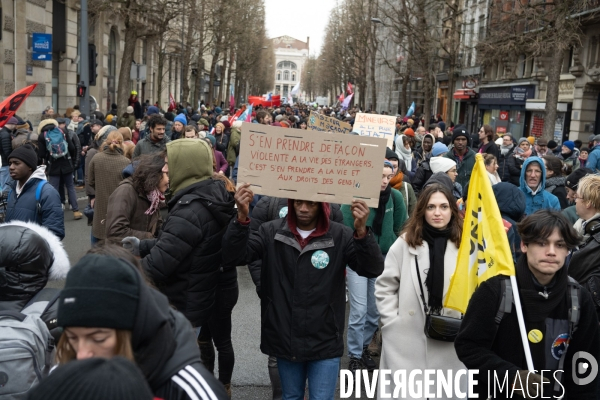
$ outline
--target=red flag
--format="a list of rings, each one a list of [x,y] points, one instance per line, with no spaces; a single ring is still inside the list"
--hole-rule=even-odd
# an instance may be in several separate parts
[[[168,111],[172,111],[176,109],[176,104],[174,99],[171,93],[169,95],[169,107]]]
[[[348,82],[347,87],[347,93],[349,94],[353,94],[353,88],[351,82]]]
[[[234,115],[229,117],[228,120],[231,126],[232,123],[233,125],[233,122],[237,121],[238,117],[245,111],[246,107],[244,106],[241,107]]]
[[[10,96],[0,103],[0,128],[4,126],[11,117],[13,117],[18,109],[35,88],[38,84],[36,83],[18,91],[14,93]]]
[[[339,97],[339,99],[338,99],[341,104],[344,100],[344,97],[343,92],[342,92]]]

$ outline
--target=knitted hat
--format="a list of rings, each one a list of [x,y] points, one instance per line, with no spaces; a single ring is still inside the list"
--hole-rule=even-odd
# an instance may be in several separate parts
[[[215,125],[215,135],[216,133],[216,128],[219,127],[221,128],[221,133],[224,133],[225,129],[225,125],[221,122],[220,122]]]
[[[597,143],[600,143],[600,135],[596,135],[593,140]]]
[[[147,115],[149,116],[155,114],[159,114],[159,110],[158,107],[154,106],[149,106],[151,107],[148,107],[146,114]]]
[[[408,128],[403,131],[403,133],[404,135],[412,137],[415,137],[415,134],[413,129],[412,128]]]
[[[519,147],[521,143],[526,142],[527,142],[531,144],[531,140],[530,142],[529,139],[524,137],[520,137],[518,141],[518,145]]]
[[[37,167],[37,163],[38,159],[36,151],[28,144],[18,147],[9,154],[8,159],[9,160],[14,158],[22,161],[34,171]]]
[[[122,357],[114,357],[110,359],[100,358],[93,358],[72,361],[60,366],[39,384],[30,391],[27,398],[31,400],[74,400],[78,399],[95,400],[153,400],[153,394],[143,374],[133,363]]]
[[[5,123],[8,124],[17,125],[19,123],[18,119],[13,116],[14,117],[12,117]]]
[[[451,142],[454,143],[455,140],[459,137],[465,137],[467,140],[468,145],[470,141],[469,133],[463,125],[459,125],[454,128]]]
[[[111,125],[106,125],[101,128],[96,135],[94,139],[95,141],[99,143],[103,143],[106,139],[109,133],[118,129],[115,126]]]
[[[530,136],[526,138],[532,146],[533,144],[534,146],[535,141],[535,137],[531,136]]]
[[[180,122],[183,126],[187,125],[187,119],[185,115],[186,114],[180,113],[182,114],[178,114],[174,119],[174,122]]]
[[[134,112],[134,110],[132,106],[128,106],[126,109],[126,113],[131,114],[135,113]]]
[[[112,124],[113,116],[112,114],[108,114],[106,117],[106,121],[110,124],[111,122]]]
[[[555,150],[558,145],[555,140],[551,140],[549,141],[548,142],[548,148],[551,150]]]
[[[216,137],[215,139],[214,135],[209,134],[207,135],[206,136],[206,140],[207,138],[210,142],[213,148],[216,146]]]
[[[566,177],[565,186],[575,191],[577,191],[579,180],[589,174],[593,174],[593,170],[586,168],[581,167],[583,168],[579,168]]]
[[[431,171],[434,173],[440,172],[445,173],[451,169],[457,166],[456,162],[448,158],[444,157],[431,157],[430,163]]]
[[[447,152],[448,152],[448,147],[443,143],[441,142],[437,142],[433,145],[432,150],[432,156],[435,157],[436,157]]]
[[[413,119],[408,119],[407,122],[408,125],[412,126],[414,123]]]
[[[386,148],[386,152],[385,157],[388,161],[389,160],[393,159],[398,160],[398,155],[394,151],[389,148]]]
[[[103,127],[104,125],[104,124],[101,120],[95,119],[94,119],[90,121],[90,127],[94,125],[99,125],[97,126]]]
[[[58,326],[65,327],[92,327],[133,330],[139,301],[140,281],[139,273],[129,264],[123,260],[108,256],[96,254],[88,254],[82,258],[69,272],[66,279],[65,286],[60,295],[58,313]]]
[[[446,128],[446,126],[445,122],[441,121],[439,123],[438,121],[438,126],[442,132],[445,132]]]
[[[564,143],[563,141],[563,146],[565,146],[570,149],[569,150],[573,151],[575,147],[575,145],[573,141],[565,141]]]

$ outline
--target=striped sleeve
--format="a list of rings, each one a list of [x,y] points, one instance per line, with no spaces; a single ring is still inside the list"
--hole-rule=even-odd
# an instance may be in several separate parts
[[[190,365],[188,365],[171,378],[174,385],[187,394],[187,398],[193,400],[219,400],[223,398],[216,395],[215,391],[203,376],[194,368]]]

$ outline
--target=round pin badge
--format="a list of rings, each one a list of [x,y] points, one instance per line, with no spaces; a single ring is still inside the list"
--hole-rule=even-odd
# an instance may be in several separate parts
[[[316,250],[313,254],[311,258],[311,262],[314,267],[318,269],[324,269],[329,263],[329,256],[326,252],[321,250]]]
[[[279,212],[279,217],[281,218],[285,218],[287,216],[288,212],[288,207],[286,206],[284,207],[282,207]]]
[[[538,343],[542,341],[543,337],[543,335],[541,331],[537,329],[532,329],[534,330],[529,331],[528,336],[529,341],[533,343]]]

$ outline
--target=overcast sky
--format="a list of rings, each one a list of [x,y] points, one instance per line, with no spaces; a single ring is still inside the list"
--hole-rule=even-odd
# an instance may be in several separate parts
[[[269,0],[265,0],[267,33],[270,38],[286,35],[290,36],[302,41],[306,41],[307,36],[310,37],[310,54],[316,56],[319,54],[323,40],[324,31],[328,21],[331,9],[335,6],[336,0],[299,0],[295,1]]]

